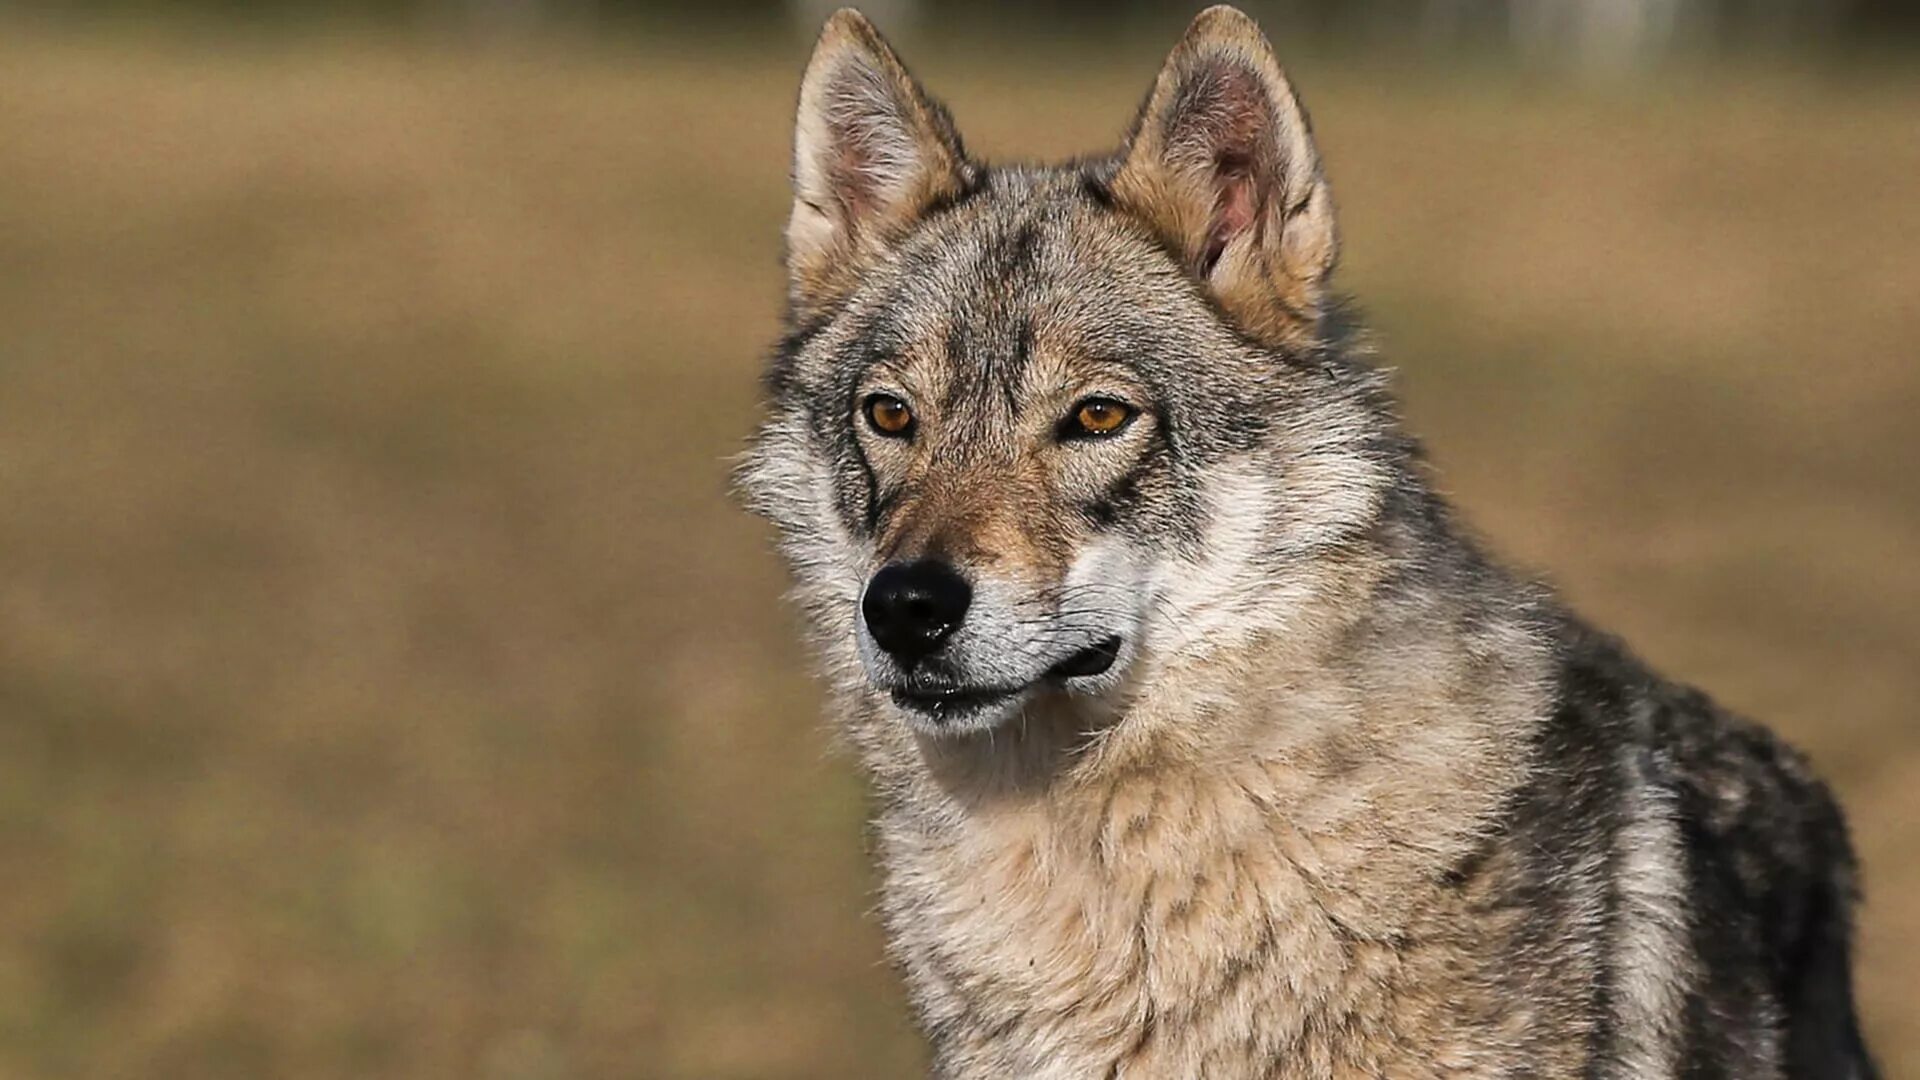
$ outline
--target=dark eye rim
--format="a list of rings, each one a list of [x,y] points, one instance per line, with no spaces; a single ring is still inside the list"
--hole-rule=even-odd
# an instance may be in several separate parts
[[[883,392],[874,392],[863,397],[860,402],[859,411],[869,429],[880,437],[892,439],[910,439],[917,428],[918,418],[906,400],[895,394]],[[898,430],[889,430],[880,426],[874,415],[874,406],[882,402],[893,402],[906,411],[908,416],[907,424]]]
[[[1111,439],[1125,432],[1137,419],[1141,410],[1127,401],[1107,395],[1092,395],[1078,400],[1072,405],[1057,426],[1057,437],[1062,441],[1089,441]],[[1096,404],[1112,405],[1121,409],[1124,415],[1119,424],[1107,431],[1096,431],[1083,426],[1077,418],[1083,409]]]

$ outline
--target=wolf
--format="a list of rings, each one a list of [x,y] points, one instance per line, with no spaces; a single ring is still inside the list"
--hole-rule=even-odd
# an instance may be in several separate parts
[[[1875,1074],[1855,1021],[1849,961],[1857,878],[1840,809],[1800,753],[1694,690],[1662,678],[1535,583],[1491,560],[1439,495],[1331,277],[1339,247],[1333,202],[1305,109],[1254,21],[1222,6],[1199,14],[1164,64],[1116,154],[1054,166],[991,166],[968,154],[951,120],[865,18],[845,9],[826,22],[799,89],[786,246],[788,326],[765,375],[765,415],[737,471],[747,504],[775,523],[843,737],[873,781],[882,919],[939,1077],[1713,1077],[1863,1079]]]

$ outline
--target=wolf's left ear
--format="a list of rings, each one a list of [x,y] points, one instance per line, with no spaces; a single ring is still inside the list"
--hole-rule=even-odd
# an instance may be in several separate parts
[[[1334,209],[1306,115],[1264,35],[1250,18],[1232,7],[1215,6],[1198,15],[1167,60],[1133,128],[1111,188],[1116,200],[1148,221],[1184,259],[1243,330],[1264,341],[1300,343],[1316,337],[1338,248]]]
[[[825,24],[803,79],[796,124],[792,178],[794,201],[786,234],[791,293],[797,309],[803,312],[838,295],[862,257],[884,248],[929,207],[963,192],[971,168],[944,108],[921,88],[871,22],[849,7],[838,11]]]

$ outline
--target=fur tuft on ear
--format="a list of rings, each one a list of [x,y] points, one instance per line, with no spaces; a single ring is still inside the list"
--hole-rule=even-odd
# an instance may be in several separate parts
[[[838,295],[860,257],[882,249],[931,205],[964,192],[972,169],[944,108],[922,89],[873,25],[856,10],[839,9],[824,26],[802,81],[796,124],[792,178],[795,199],[786,233],[790,290],[796,309],[804,313]]]
[[[1198,15],[1166,61],[1130,133],[1112,189],[1117,200],[1148,223],[1184,258],[1190,269],[1245,332],[1273,343],[1307,344],[1317,339],[1338,244],[1333,206],[1306,115],[1264,35],[1250,17],[1229,6],[1215,6]]]

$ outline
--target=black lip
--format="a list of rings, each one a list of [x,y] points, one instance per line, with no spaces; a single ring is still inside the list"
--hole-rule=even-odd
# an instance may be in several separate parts
[[[981,711],[1000,704],[1022,693],[1027,687],[997,687],[933,686],[923,684],[891,689],[890,696],[897,705],[940,721]],[[1115,663],[1123,640],[1116,634],[1079,651],[1048,670],[1043,678],[1060,680],[1103,674]]]
[[[1116,661],[1122,642],[1121,638],[1115,634],[1088,648],[1081,650],[1055,666],[1047,672],[1048,677],[1062,679],[1097,675],[1109,670]]]
[[[891,697],[899,706],[939,718],[945,718],[974,712],[1005,701],[1020,692],[1018,688],[975,688],[954,687],[950,688],[899,688],[891,691]]]

